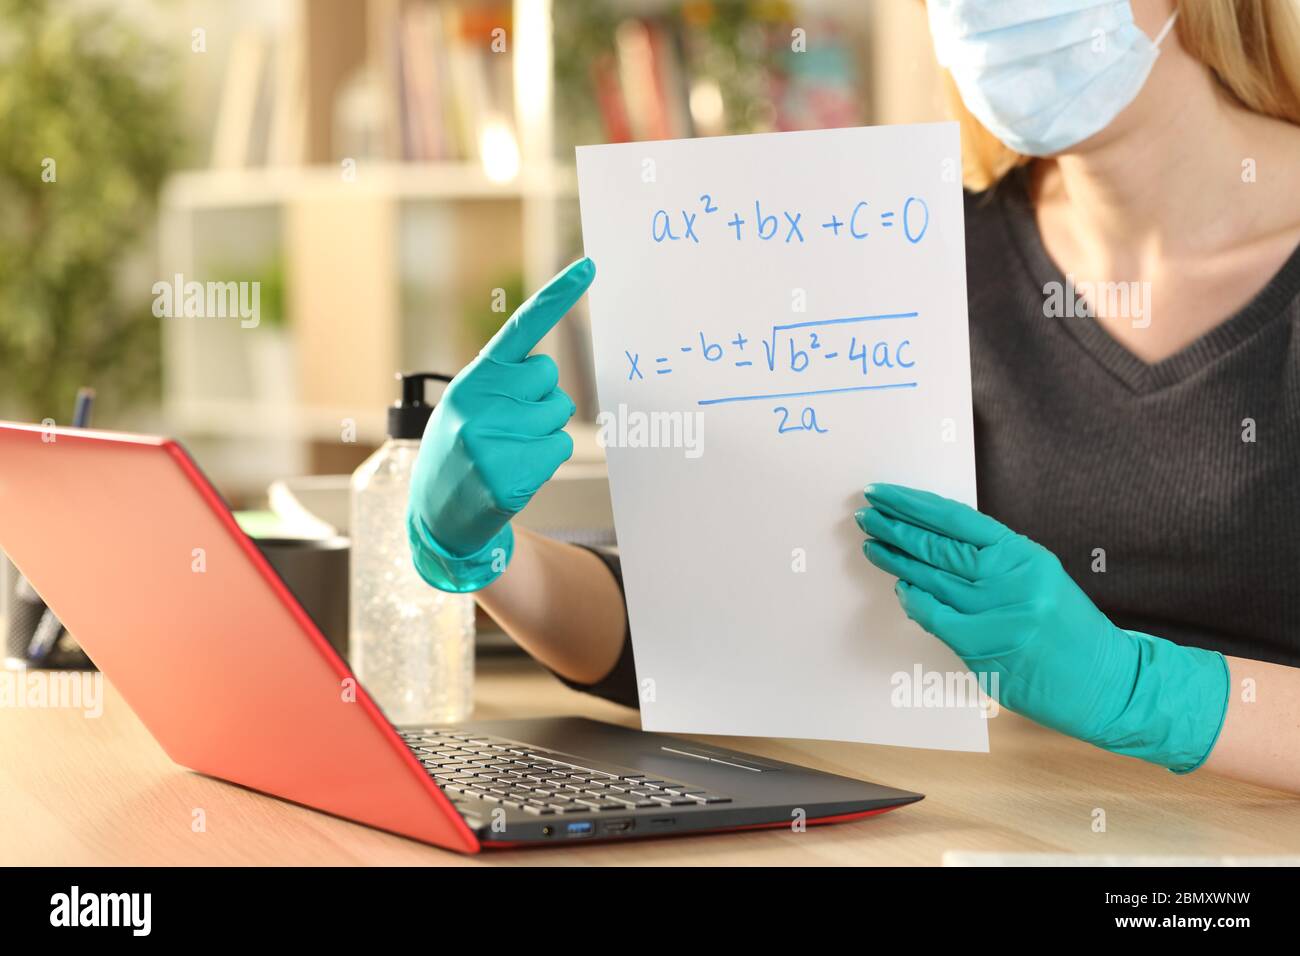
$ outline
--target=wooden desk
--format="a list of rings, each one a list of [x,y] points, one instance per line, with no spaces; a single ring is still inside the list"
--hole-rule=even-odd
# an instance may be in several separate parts
[[[1202,774],[1181,778],[1153,766],[1104,753],[1004,712],[992,721],[989,755],[943,753],[864,745],[758,739],[710,738],[725,746],[926,793],[925,801],[867,821],[794,833],[780,830],[619,844],[498,852],[467,858],[314,812],[193,774],[171,763],[117,694],[105,685],[103,717],[87,720],[79,711],[0,708],[0,864],[108,865],[387,864],[399,865],[722,864],[734,865],[939,864],[945,850],[1108,854],[1267,855],[1300,852],[1300,799]],[[532,663],[519,658],[480,662],[476,718],[575,714],[636,726],[635,714],[567,689]],[[193,809],[206,812],[207,833],[191,832]],[[1105,832],[1094,832],[1095,811],[1105,812]]]

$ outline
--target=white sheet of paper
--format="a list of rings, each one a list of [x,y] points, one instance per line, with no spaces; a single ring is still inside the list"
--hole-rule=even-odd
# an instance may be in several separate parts
[[[904,616],[893,593],[894,579],[867,563],[853,516],[868,482],[898,482],[975,504],[975,487],[959,142],[956,124],[942,123],[580,147],[577,156],[583,238],[597,272],[590,296],[597,383],[641,699],[642,726],[650,730],[833,739],[963,750],[987,750],[986,715],[961,660]]]

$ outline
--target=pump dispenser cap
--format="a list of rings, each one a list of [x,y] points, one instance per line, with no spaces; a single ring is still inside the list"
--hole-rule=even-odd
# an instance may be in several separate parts
[[[440,373],[414,372],[398,373],[396,377],[402,382],[401,400],[388,408],[387,435],[394,439],[420,439],[436,403],[426,404],[426,382],[432,380],[448,383],[453,377]]]

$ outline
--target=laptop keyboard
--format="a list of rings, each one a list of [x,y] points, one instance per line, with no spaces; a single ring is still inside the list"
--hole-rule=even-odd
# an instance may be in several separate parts
[[[530,746],[509,740],[445,728],[398,732],[442,790],[453,798],[475,798],[539,816],[719,805],[731,802],[730,798],[681,781],[649,776],[622,768]]]

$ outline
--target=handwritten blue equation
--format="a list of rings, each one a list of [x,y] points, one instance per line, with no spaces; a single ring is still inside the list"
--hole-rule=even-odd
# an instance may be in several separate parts
[[[755,391],[697,399],[699,407],[756,402],[781,402],[855,393],[917,388],[916,360],[908,333],[866,334],[873,323],[906,323],[919,317],[918,311],[848,316],[771,325],[769,333],[756,344],[740,332],[727,342],[711,338],[702,330],[690,344],[679,346],[676,354],[652,355],[643,367],[642,353],[625,350],[628,382],[649,381],[648,376],[672,375],[679,367],[690,373],[716,367],[750,369],[755,377]],[[771,410],[778,417],[777,433],[807,432],[823,434],[830,430],[819,423],[815,406],[805,402],[792,410],[790,405],[775,404]],[[763,388],[759,383],[771,383],[771,376],[780,373],[783,381],[791,384],[814,368],[844,369],[853,377],[842,385],[814,388]]]
[[[819,235],[849,241],[865,240],[874,234],[885,235],[896,228],[908,243],[915,245],[922,241],[930,227],[929,205],[919,196],[908,196],[892,207],[880,208],[865,200],[819,217],[822,221],[806,217],[804,211],[764,208],[762,200],[753,200],[751,214],[749,202],[744,204],[744,215],[738,208],[713,219],[721,211],[712,194],[706,193],[698,198],[698,209],[656,209],[651,216],[651,237],[656,244],[679,242],[702,244],[702,238],[715,232],[738,241],[750,240],[802,244]]]

